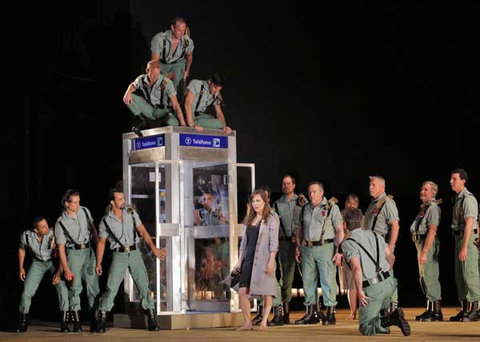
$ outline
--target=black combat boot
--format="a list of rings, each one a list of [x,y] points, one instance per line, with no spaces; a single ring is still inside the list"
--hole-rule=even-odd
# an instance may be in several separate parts
[[[427,316],[431,313],[433,304],[432,301],[428,300],[427,301],[427,307],[426,309],[421,315],[415,316],[415,320],[417,321],[421,321],[421,319]]]
[[[29,314],[24,314],[20,313],[19,316],[19,322],[17,327],[16,332],[26,332],[28,329]]]
[[[463,318],[466,313],[469,312],[469,302],[466,300],[462,300],[462,308],[458,313],[457,315],[453,316],[450,317],[450,321],[462,321]]]
[[[156,316],[153,309],[149,309],[145,310],[145,312],[146,315],[148,320],[148,330],[151,331],[158,331],[159,329],[157,325]]]
[[[107,312],[104,310],[97,310],[98,314],[96,318],[96,322],[95,325],[96,329],[95,332],[100,333],[104,333],[108,330],[107,325]]]
[[[83,332],[81,316],[81,312],[79,311],[74,311],[73,314],[73,332]]]
[[[142,135],[141,131],[142,130],[149,127],[149,125],[146,119],[142,113],[141,113],[137,116],[138,118],[138,123],[136,126],[132,127],[132,131],[140,137],[143,137],[143,133]]]
[[[324,321],[326,317],[324,313],[323,313],[321,309],[321,305],[320,302],[317,302],[314,308],[315,310],[317,322],[322,322]]]
[[[60,311],[60,332],[70,332],[70,330],[68,326],[68,311]]]
[[[480,320],[480,308],[479,301],[475,301],[470,303],[470,311],[469,311],[466,313],[465,314],[461,321],[464,322],[476,322]]]
[[[411,334],[411,330],[408,322],[405,318],[403,311],[401,308],[397,308],[391,313],[386,316],[382,317],[381,318],[381,326],[385,328],[389,327],[394,325],[400,328],[401,331],[404,336],[408,336]]]
[[[283,305],[283,323],[286,324],[290,324],[289,313],[290,315],[290,303],[288,302],[284,302]]]
[[[281,326],[285,323],[283,321],[282,308],[282,304],[273,307],[273,310],[274,316],[271,321],[267,322],[267,326]]]
[[[261,306],[258,307],[258,312],[256,316],[251,321],[253,326],[257,326],[260,325],[260,324],[263,319],[263,307]]]
[[[443,321],[443,314],[441,310],[441,300],[437,300],[430,303],[432,303],[432,308],[430,312],[425,316],[420,319],[421,322],[426,322]]]
[[[335,306],[328,306],[326,316],[324,320],[322,320],[322,325],[334,325],[336,324],[336,320],[335,313],[336,313]]]
[[[306,313],[301,319],[297,320],[295,320],[295,324],[297,325],[312,324],[317,324],[319,321],[316,315],[314,305],[308,305],[306,309]]]

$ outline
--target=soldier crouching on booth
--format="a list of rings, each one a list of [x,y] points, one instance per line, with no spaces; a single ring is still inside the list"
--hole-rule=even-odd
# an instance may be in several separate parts
[[[406,337],[411,333],[410,327],[404,316],[403,310],[398,307],[383,317],[381,313],[391,306],[392,296],[397,287],[397,282],[391,271],[393,265],[394,257],[385,240],[374,231],[361,229],[362,225],[362,212],[358,209],[345,209],[344,222],[345,227],[351,231],[351,235],[341,245],[341,249],[346,260],[353,273],[359,302],[359,331],[364,335],[375,335],[381,333],[389,333],[389,327],[393,325],[398,326]]]
[[[97,248],[97,260],[96,271],[99,277],[102,273],[102,263],[105,247],[105,243],[108,238],[113,255],[113,259],[109,271],[106,289],[101,297],[97,317],[96,332],[103,333],[107,330],[106,314],[114,307],[114,300],[120,285],[124,278],[127,267],[141,296],[141,304],[146,313],[148,320],[148,331],[158,331],[155,313],[155,304],[150,293],[148,275],[141,253],[139,245],[140,240],[138,235],[142,237],[157,258],[164,261],[166,254],[166,249],[159,250],[155,245],[136,211],[130,207],[126,207],[123,189],[111,189],[109,195],[110,200],[108,213],[104,216],[99,226],[99,240]]]
[[[42,215],[34,216],[33,223],[33,229],[24,231],[20,237],[20,243],[18,252],[19,260],[19,279],[24,282],[24,289],[21,298],[19,310],[19,323],[16,332],[26,332],[28,328],[28,318],[32,298],[35,294],[41,281],[48,271],[52,277],[52,284],[55,286],[58,297],[60,312],[60,332],[70,332],[67,323],[67,313],[69,308],[68,301],[68,290],[65,282],[61,278],[61,268],[56,267],[54,263],[54,251],[56,247],[55,242],[54,232],[50,229],[46,220]],[[26,274],[24,267],[24,262],[27,250],[34,260]]]

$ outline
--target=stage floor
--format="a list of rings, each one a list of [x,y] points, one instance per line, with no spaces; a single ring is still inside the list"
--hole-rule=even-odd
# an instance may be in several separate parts
[[[443,322],[423,323],[414,321],[414,316],[423,312],[424,308],[403,308],[412,329],[412,335],[405,338],[397,327],[391,327],[391,335],[381,335],[369,337],[361,336],[358,330],[358,321],[347,321],[348,310],[344,309],[337,310],[337,325],[332,326],[312,325],[304,326],[286,325],[279,327],[269,327],[266,332],[249,331],[245,332],[236,332],[235,327],[180,330],[164,330],[157,332],[149,332],[145,330],[112,328],[106,334],[91,334],[88,330],[88,325],[84,326],[85,333],[59,333],[56,323],[32,321],[27,333],[0,332],[0,341],[20,341],[24,342],[57,341],[115,341],[172,341],[177,342],[192,341],[208,341],[237,342],[246,341],[279,342],[283,341],[294,342],[307,342],[318,340],[323,342],[332,341],[338,342],[351,341],[474,341],[480,342],[480,322],[467,323],[455,322]],[[456,313],[457,308],[443,308],[444,317],[447,319]],[[291,314],[291,320],[300,318],[305,313],[297,311]]]

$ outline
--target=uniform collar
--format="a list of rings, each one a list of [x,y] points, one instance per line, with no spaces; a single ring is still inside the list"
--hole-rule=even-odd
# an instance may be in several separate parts
[[[282,195],[280,199],[281,202],[289,202],[296,201],[298,197],[298,195],[294,193],[294,195],[293,195],[291,200],[289,200],[287,199],[285,194]]]

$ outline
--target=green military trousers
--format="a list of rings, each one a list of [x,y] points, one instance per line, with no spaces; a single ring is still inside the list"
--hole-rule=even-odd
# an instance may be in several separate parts
[[[323,302],[325,306],[337,306],[336,293],[337,289],[336,276],[336,267],[332,260],[334,253],[334,243],[330,243],[322,246],[313,246],[315,247],[302,246],[301,259],[303,279],[303,286],[305,294],[304,306],[316,305],[318,296],[317,291],[318,278],[317,273],[320,277],[320,283],[323,295]]]
[[[209,114],[203,113],[197,113],[199,114],[195,116],[194,121],[195,125],[198,125],[208,129],[223,129],[223,126],[222,121],[216,118]]]
[[[161,74],[166,76],[167,77],[172,80],[173,83],[178,94],[176,95],[180,98],[184,97],[182,96],[184,95],[178,92],[183,90],[179,89],[180,83],[181,83],[185,80],[183,80],[185,72],[186,66],[186,62],[187,61],[183,60],[172,64],[165,64],[161,63]]]
[[[390,305],[394,291],[397,287],[397,280],[392,276],[383,281],[367,287],[363,289],[367,297],[370,298],[367,306],[359,306],[359,331],[364,335],[373,335],[386,332],[390,330],[381,326],[381,310],[387,309]]]
[[[140,251],[138,248],[130,252],[113,252],[113,259],[110,266],[105,293],[101,296],[99,309],[103,311],[110,311],[114,305],[114,300],[117,294],[120,285],[124,278],[127,267],[136,285],[141,298],[141,304],[143,309],[155,309],[155,304],[150,293],[149,282],[147,271]]]
[[[135,94],[132,94],[132,100],[131,104],[127,105],[130,111],[136,116],[142,114],[148,119],[153,121],[160,120],[164,119],[166,115],[170,112],[170,108],[162,108],[154,107],[147,102],[144,98]],[[178,120],[177,125],[178,127]]]
[[[473,243],[475,236],[472,232],[467,249],[467,261],[461,261],[457,258],[462,245],[463,235],[459,235],[455,236],[455,278],[458,296],[459,301],[466,300],[470,302],[480,301],[480,280],[478,263],[479,253],[477,248]]]
[[[292,296],[292,286],[294,278],[295,272],[296,263],[295,258],[295,251],[296,245],[288,241],[280,241],[279,245],[279,249],[278,253],[281,266],[282,273],[281,290],[281,296],[283,301],[290,303]]]
[[[95,255],[93,249],[89,247],[90,248],[76,250],[72,248],[67,248],[67,258],[69,267],[74,276],[73,282],[69,290],[69,294],[70,310],[75,311],[81,311],[81,301],[80,296],[83,289],[82,280],[85,284],[87,293],[89,308],[92,309],[95,304],[95,300],[100,292],[99,287],[99,278],[95,271],[96,263]]]
[[[42,279],[47,272],[53,277],[56,270],[52,261],[41,262],[34,259],[27,273],[24,285],[24,289],[21,298],[19,312],[23,314],[28,314],[30,309],[32,296],[34,296]],[[69,311],[68,290],[65,281],[61,280],[55,287],[57,292],[59,307],[60,311]]]
[[[442,300],[441,291],[441,287],[439,279],[439,267],[438,258],[440,246],[440,242],[436,237],[427,255],[427,259],[426,263],[422,265],[418,264],[419,272],[419,279],[422,290],[428,300],[433,301]],[[417,249],[417,262],[422,254],[423,247],[424,249],[425,239],[421,239],[414,242]]]

